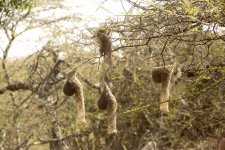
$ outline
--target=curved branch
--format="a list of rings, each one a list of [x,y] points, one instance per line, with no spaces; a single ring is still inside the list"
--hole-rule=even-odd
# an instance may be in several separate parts
[[[24,83],[20,81],[15,81],[11,83],[10,83],[6,86],[0,89],[0,95],[5,93],[7,91],[12,91],[13,92],[19,90],[31,90],[31,86],[26,83]]]

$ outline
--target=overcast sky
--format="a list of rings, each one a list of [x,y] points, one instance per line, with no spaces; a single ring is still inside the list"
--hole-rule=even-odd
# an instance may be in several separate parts
[[[67,14],[80,14],[79,16],[83,20],[82,22],[87,25],[86,26],[80,25],[80,29],[83,29],[88,26],[89,27],[96,27],[98,26],[100,22],[104,22],[107,18],[111,17],[111,18],[115,17],[119,15],[124,15],[125,11],[129,10],[131,6],[123,0],[109,0],[102,4],[103,0],[64,0],[64,4],[66,8],[67,9],[61,10],[63,9],[57,9],[53,11],[55,12],[45,12],[45,14],[40,14],[41,17],[46,17],[46,18],[50,17],[53,18],[57,16],[58,15]],[[9,57],[19,57],[28,55],[38,50],[42,47],[44,41],[48,40],[42,38],[45,37],[45,32],[40,28],[32,30],[26,32],[15,40],[10,50]],[[5,49],[4,48],[6,43],[6,40],[2,38],[2,36],[0,38],[1,48]],[[0,52],[0,56],[2,57],[2,49]],[[3,33],[0,33],[1,36],[2,34]]]

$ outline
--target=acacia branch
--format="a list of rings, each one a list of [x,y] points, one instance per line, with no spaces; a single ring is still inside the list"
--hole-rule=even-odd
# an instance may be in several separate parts
[[[79,74],[79,76],[81,79],[83,81],[88,85],[93,88],[98,90],[100,93],[101,89],[100,86],[91,82],[91,81],[85,78]]]
[[[13,92],[19,90],[33,90],[30,88],[32,87],[27,84],[20,81],[15,81],[11,83],[10,83],[6,86],[0,89],[0,95],[5,93],[7,91],[12,91]]]

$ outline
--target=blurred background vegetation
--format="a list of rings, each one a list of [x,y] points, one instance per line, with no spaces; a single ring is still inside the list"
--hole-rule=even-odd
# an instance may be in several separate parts
[[[134,150],[145,150],[192,149],[196,150],[217,149],[219,143],[224,136],[225,110],[225,7],[225,2],[221,0],[174,0],[170,1],[164,0],[140,1],[124,0],[132,6],[120,21],[112,18],[96,28],[88,28],[74,38],[72,30],[63,28],[63,24],[70,22],[74,23],[79,22],[76,17],[48,18],[38,18],[38,13],[47,9],[53,9],[62,6],[59,0],[50,2],[26,0],[1,0],[0,5],[0,24],[1,36],[7,39],[6,47],[1,47],[2,55],[0,61],[0,145],[0,150],[49,150],[74,150],[78,149],[87,150],[91,149]],[[112,92],[118,101],[117,120],[118,133],[114,135],[107,135],[107,121],[105,113],[96,108],[100,93],[100,80],[104,67],[104,56],[100,55],[95,33],[97,29],[103,27],[109,29],[111,33],[112,49],[112,66],[108,74],[112,86]],[[49,30],[49,38],[40,50],[26,57],[14,58],[7,57],[16,38],[25,32],[38,27],[42,27]],[[87,123],[83,125],[76,124],[76,102],[73,97],[67,97],[62,92],[62,87],[66,79],[67,74],[79,64],[77,77],[83,83],[84,91]],[[152,68],[159,66],[177,63],[171,81],[169,105],[170,112],[164,113],[159,110],[160,86],[152,81]],[[24,28],[19,28],[22,23]],[[60,42],[60,38],[65,39]]]

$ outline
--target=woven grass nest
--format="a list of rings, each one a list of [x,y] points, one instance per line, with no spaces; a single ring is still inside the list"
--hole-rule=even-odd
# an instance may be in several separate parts
[[[117,133],[116,121],[116,117],[117,105],[118,105],[116,99],[112,93],[110,89],[107,84],[107,83],[104,82],[103,86],[103,90],[97,103],[99,109],[102,110],[107,110],[108,129],[108,134],[112,134]]]
[[[161,88],[160,105],[160,110],[164,112],[169,112],[169,103],[166,101],[169,99],[170,93],[170,81],[172,76],[173,70],[175,65],[167,65],[169,66],[165,66],[157,67],[153,68],[152,74],[152,78],[155,83],[161,83]]]
[[[77,118],[77,122],[80,123],[84,123],[86,122],[85,115],[85,104],[84,100],[83,87],[81,83],[76,76],[76,71],[71,71],[73,72],[69,73],[68,78],[64,84],[63,89],[63,93],[68,96],[74,96],[74,97],[76,101]]]

